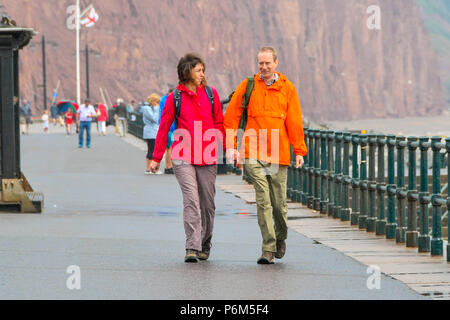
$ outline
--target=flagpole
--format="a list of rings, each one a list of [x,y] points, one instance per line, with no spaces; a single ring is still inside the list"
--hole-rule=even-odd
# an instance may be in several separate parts
[[[79,49],[80,41],[79,37],[80,29],[80,13],[79,0],[77,0],[76,3],[76,60],[77,88],[77,103],[80,107],[81,104],[80,93],[80,62]]]

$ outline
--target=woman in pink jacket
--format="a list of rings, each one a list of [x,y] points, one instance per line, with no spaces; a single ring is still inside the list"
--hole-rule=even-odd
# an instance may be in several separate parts
[[[223,114],[219,97],[217,91],[212,87],[206,86],[204,61],[197,54],[187,54],[179,60],[177,68],[179,83],[176,89],[168,95],[157,134],[151,169],[154,173],[159,169],[160,163],[166,149],[166,144],[169,131],[174,119],[176,124],[172,153],[173,169],[183,195],[183,216],[186,239],[186,251],[185,262],[198,262],[198,259],[205,260],[209,258],[215,211],[215,184],[219,151],[219,146],[223,146],[225,134],[223,127]],[[179,108],[175,108],[175,102],[179,102]]]
[[[100,103],[98,104],[97,113],[99,115],[97,119],[97,123],[99,135],[101,135],[105,136],[106,134],[106,122],[108,119],[108,113],[106,108],[104,104]]]

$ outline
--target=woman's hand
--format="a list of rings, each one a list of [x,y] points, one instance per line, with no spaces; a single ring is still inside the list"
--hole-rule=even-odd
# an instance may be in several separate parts
[[[155,173],[159,170],[160,166],[160,163],[157,162],[152,160],[151,164],[150,165],[150,171],[154,173]]]

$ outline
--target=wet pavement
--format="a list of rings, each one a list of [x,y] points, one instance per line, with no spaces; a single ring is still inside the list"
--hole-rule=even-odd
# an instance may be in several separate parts
[[[217,188],[215,229],[210,260],[194,264],[183,263],[185,239],[182,218],[182,197],[174,175],[144,175],[145,151],[114,135],[109,127],[106,138],[93,134],[92,149],[78,149],[76,136],[65,136],[61,129],[51,127],[48,135],[39,134],[39,127],[28,136],[21,136],[22,169],[34,189],[44,193],[45,207],[43,214],[0,214],[0,299],[418,299],[425,299],[399,281],[381,275],[380,289],[368,289],[367,267],[343,254],[290,230],[287,242],[287,255],[273,265],[257,265],[256,260],[260,254],[261,237],[256,219],[256,208],[240,199]],[[67,273],[67,268],[74,265],[80,268],[80,289],[68,289],[67,282],[71,274]],[[236,175],[218,176],[220,182],[235,181]]]

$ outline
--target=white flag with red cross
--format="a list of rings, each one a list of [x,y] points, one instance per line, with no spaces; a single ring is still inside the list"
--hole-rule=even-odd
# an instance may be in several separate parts
[[[80,21],[81,25],[85,27],[91,27],[95,25],[99,18],[99,16],[95,10],[95,9],[93,6],[89,12],[88,16]]]

